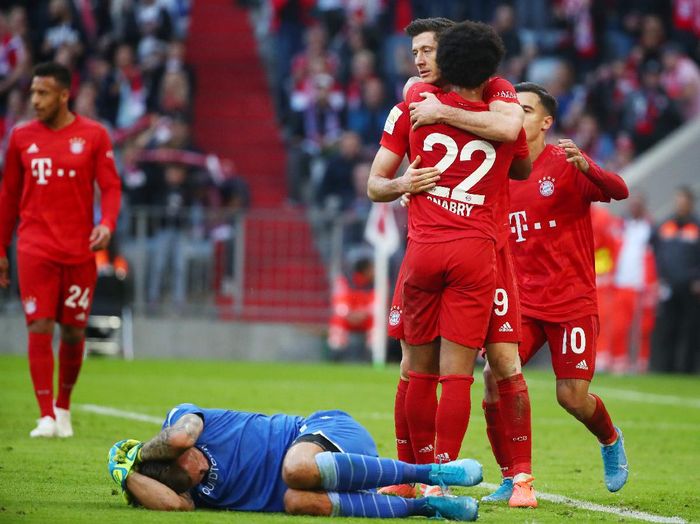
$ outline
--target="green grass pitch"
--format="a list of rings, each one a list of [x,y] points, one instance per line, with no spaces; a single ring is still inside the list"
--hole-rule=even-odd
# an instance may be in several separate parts
[[[175,522],[280,522],[320,522],[315,518],[298,518],[281,515],[203,511],[187,514],[164,514],[126,507],[117,495],[106,470],[107,449],[118,439],[132,437],[144,440],[154,435],[159,427],[152,422],[137,421],[85,411],[85,404],[105,406],[161,418],[178,402],[193,402],[206,407],[224,407],[268,413],[281,412],[305,415],[315,410],[337,408],[350,412],[372,432],[382,455],[395,457],[392,410],[397,367],[378,371],[368,367],[192,361],[126,361],[88,358],[73,398],[74,439],[29,439],[37,414],[25,358],[4,356],[0,358],[2,385],[0,403],[0,522],[74,523]],[[537,490],[605,506],[700,522],[700,380],[696,377],[645,376],[641,377],[597,376],[592,389],[603,397],[614,420],[624,430],[631,473],[629,483],[617,494],[609,494],[604,486],[599,448],[593,436],[556,404],[552,372],[526,370],[532,400],[534,469]],[[644,522],[629,517],[542,500],[537,510],[511,510],[503,506],[480,505],[480,522],[560,522],[571,519],[580,522]],[[461,454],[478,459],[485,465],[485,482],[499,483],[498,471],[486,439],[481,408],[482,382],[478,377],[472,392],[472,416]],[[456,491],[478,497],[488,492],[481,487]],[[334,519],[342,523],[355,519]]]

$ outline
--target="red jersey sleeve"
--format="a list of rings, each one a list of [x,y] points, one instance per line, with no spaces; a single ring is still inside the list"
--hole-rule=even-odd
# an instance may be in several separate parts
[[[523,127],[520,132],[514,144],[514,158],[519,160],[527,158],[529,155],[529,148],[527,143],[526,134]]]
[[[579,172],[580,176],[576,176],[576,181],[582,191],[585,198],[592,202],[597,201],[606,202],[610,202],[611,199],[620,200],[626,199],[629,195],[629,191],[627,185],[621,177],[615,173],[600,168],[589,156],[582,152],[589,165],[588,173]]]
[[[110,139],[105,129],[102,128],[99,135],[98,142],[95,153],[95,177],[101,193],[101,219],[100,224],[107,226],[112,232],[115,229],[121,201],[121,183],[116,168],[114,160],[114,155]]]
[[[6,154],[3,172],[2,185],[0,189],[0,257],[6,257],[6,250],[12,239],[13,232],[18,218],[22,189],[22,175],[20,153],[15,142],[15,134],[14,130],[11,134],[8,147]]]
[[[513,85],[506,79],[499,77],[492,77],[485,86],[482,98],[485,103],[489,104],[494,101],[499,100],[511,103],[518,103],[517,95]]]
[[[403,101],[393,107],[386,119],[380,142],[380,145],[388,149],[402,158],[408,152],[409,146],[410,118],[407,106]]]

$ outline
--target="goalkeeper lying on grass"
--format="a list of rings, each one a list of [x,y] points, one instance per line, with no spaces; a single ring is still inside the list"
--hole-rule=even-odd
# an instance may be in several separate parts
[[[383,517],[438,516],[456,520],[477,520],[478,503],[470,497],[431,497],[408,499],[377,494],[373,488],[387,485],[418,482],[443,485],[472,486],[482,481],[482,467],[477,461],[466,459],[442,465],[413,465],[378,457],[375,443],[365,428],[346,413],[339,411],[324,411],[315,413],[306,418],[281,414],[270,416],[260,414],[214,409],[203,409],[191,404],[181,404],[168,413],[161,432],[145,443],[130,439],[117,442],[109,451],[109,472],[130,503],[158,510],[191,510],[197,507],[219,509],[331,516]]]

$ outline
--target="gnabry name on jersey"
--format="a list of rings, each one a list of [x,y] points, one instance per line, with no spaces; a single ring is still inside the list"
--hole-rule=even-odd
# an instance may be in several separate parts
[[[436,196],[428,194],[426,195],[427,199],[450,212],[459,216],[465,217],[469,217],[474,207],[474,204],[468,204],[465,202],[459,202],[451,199],[443,198],[439,198]]]

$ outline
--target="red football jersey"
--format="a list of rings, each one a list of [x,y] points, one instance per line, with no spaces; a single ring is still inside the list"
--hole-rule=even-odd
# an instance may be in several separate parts
[[[441,173],[439,185],[428,192],[413,195],[409,211],[409,239],[418,242],[441,242],[470,237],[488,238],[497,241],[498,229],[502,224],[499,218],[500,200],[507,189],[508,171],[515,152],[515,143],[502,143],[486,140],[448,125],[439,124],[421,127],[410,133],[410,157],[412,162],[418,154],[422,159],[420,167],[437,166]],[[434,92],[442,103],[472,111],[488,111],[487,103],[467,101],[454,92],[446,93],[431,85],[419,83],[411,87],[407,94],[406,103],[422,100],[420,92]]]
[[[525,181],[510,181],[510,240],[519,288],[523,315],[551,322],[562,322],[589,315],[597,315],[597,305],[594,260],[594,244],[589,207],[593,201],[610,201],[611,195],[592,182],[591,178],[610,183],[620,190],[627,191],[624,183],[617,175],[601,170],[589,157],[584,155],[590,166],[589,177],[566,161],[566,154],[561,147],[547,145],[534,163],[529,179]],[[614,190],[612,196],[619,198]]]
[[[113,231],[118,217],[121,195],[120,180],[116,170],[110,138],[102,125],[87,118],[76,115],[74,122],[56,132],[37,120],[16,128],[12,131],[6,156],[0,200],[0,255],[5,256],[18,216],[20,220],[18,231],[18,251],[68,264],[82,263],[95,256],[89,249],[89,236],[94,225],[94,186],[96,181],[101,191],[101,223]]]

